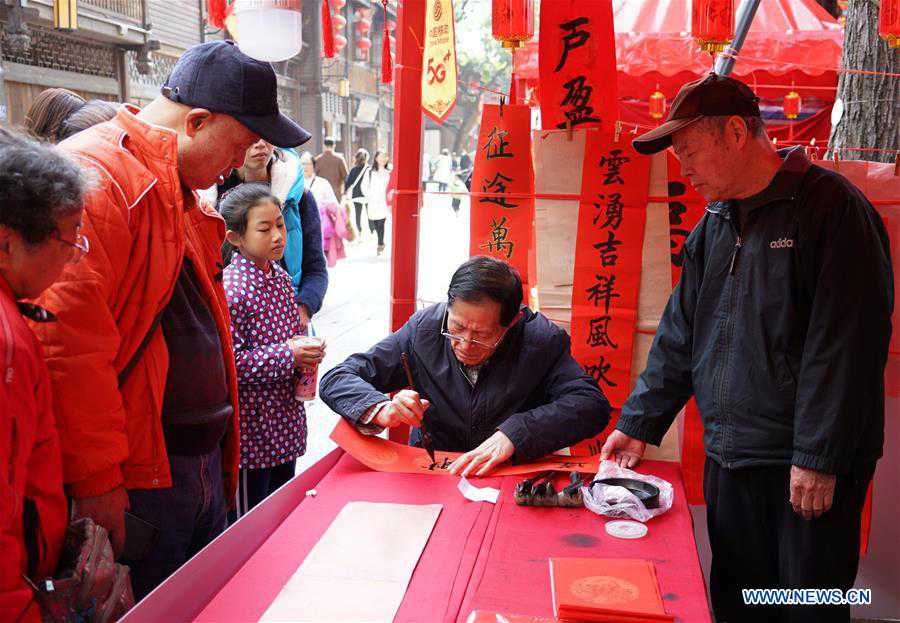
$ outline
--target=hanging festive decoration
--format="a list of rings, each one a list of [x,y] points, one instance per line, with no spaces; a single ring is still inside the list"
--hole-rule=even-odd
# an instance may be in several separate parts
[[[339,14],[333,14],[331,18],[333,27],[335,31],[343,30],[346,26],[347,22],[346,18]],[[332,0],[332,4],[335,2]],[[334,8],[337,9],[336,5]]]
[[[453,0],[426,0],[425,36],[422,65],[421,105],[424,113],[437,123],[442,124],[447,118],[456,104],[458,83]]]
[[[881,0],[879,20],[879,34],[888,44],[890,48],[895,49],[900,48],[900,0]]]
[[[797,119],[800,113],[802,105],[802,100],[800,95],[792,89],[785,97],[783,101],[783,113],[786,118],[792,120]]]
[[[233,9],[235,20],[235,28],[232,33],[242,52],[255,59],[270,62],[278,62],[286,60],[298,54],[302,47],[302,27],[301,0],[234,0]]]
[[[354,25],[355,29],[359,34],[364,36],[368,35],[371,30],[372,23],[369,19],[364,18],[356,21]]]
[[[328,0],[322,0],[321,10],[322,28],[322,56],[325,58],[333,58],[335,53],[334,46],[334,27]]]
[[[62,31],[73,31],[78,29],[77,0],[53,0],[53,7],[54,29]]]
[[[388,14],[388,0],[382,0],[383,12],[383,39],[382,43],[381,80],[382,84],[390,84],[392,80],[393,68],[393,63],[391,55],[392,45],[392,38],[390,34]]]
[[[722,52],[734,37],[734,0],[692,0],[692,35],[702,50],[711,54]]]
[[[343,35],[337,34],[334,37],[334,49],[335,53],[339,53],[343,51],[347,44],[347,39]]]
[[[207,0],[207,21],[210,26],[217,29],[221,29],[224,28],[227,9],[227,4],[226,0]]]
[[[331,2],[332,8],[339,11],[342,10],[346,5],[346,0],[332,0]]]
[[[534,0],[493,0],[492,25],[493,37],[500,42],[506,48],[514,50],[522,46],[533,38],[535,29],[534,22]]]
[[[649,113],[652,118],[656,120],[662,119],[665,115],[666,111],[666,100],[665,95],[658,89],[652,93],[649,99]]]

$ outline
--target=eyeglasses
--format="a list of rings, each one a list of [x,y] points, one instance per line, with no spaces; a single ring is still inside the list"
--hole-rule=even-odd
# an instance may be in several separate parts
[[[75,234],[75,238],[74,242],[62,238],[58,232],[56,232],[53,237],[60,242],[76,249],[79,251],[79,259],[88,253],[90,249],[90,246],[88,238],[79,232]]]
[[[445,316],[442,325],[442,330],[441,335],[449,339],[453,342],[459,344],[471,344],[482,349],[491,350],[495,348],[499,345],[506,333],[506,331],[492,344],[474,339],[470,339],[455,335],[449,332],[449,312],[445,312]]]

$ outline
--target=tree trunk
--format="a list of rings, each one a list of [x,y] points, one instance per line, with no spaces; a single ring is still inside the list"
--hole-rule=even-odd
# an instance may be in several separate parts
[[[457,153],[461,153],[468,150],[468,144],[469,136],[473,128],[477,126],[480,122],[480,117],[477,104],[474,104],[465,116],[460,129],[456,137],[454,148]]]
[[[872,151],[852,151],[847,148],[868,148],[896,150],[900,147],[900,78],[887,76],[850,73],[841,73],[836,97],[844,103],[844,113],[837,125],[833,127],[829,143],[832,149],[838,149],[841,159],[861,159],[884,162],[893,162],[897,154]],[[878,20],[879,4],[870,0],[850,0],[847,13],[842,64],[841,68],[894,73],[900,72],[897,51],[889,49],[887,43],[878,36]]]

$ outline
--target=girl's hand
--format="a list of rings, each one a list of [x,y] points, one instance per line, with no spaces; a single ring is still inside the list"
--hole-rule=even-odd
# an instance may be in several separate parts
[[[298,336],[288,340],[288,345],[294,356],[295,365],[302,367],[316,367],[323,359],[325,354],[326,346],[325,341],[320,338],[302,336]]]

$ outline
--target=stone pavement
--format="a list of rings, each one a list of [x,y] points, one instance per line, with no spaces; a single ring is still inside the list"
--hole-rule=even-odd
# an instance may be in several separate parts
[[[362,241],[347,248],[348,257],[329,270],[330,283],[323,307],[313,320],[316,333],[327,340],[326,357],[320,369],[320,375],[343,361],[351,354],[366,350],[389,333],[390,287],[391,220],[387,219],[386,253],[378,258],[375,252],[376,242],[366,228]],[[444,300],[450,277],[457,266],[468,258],[469,228],[468,200],[463,200],[459,215],[453,213],[449,196],[427,196],[420,216],[418,290],[419,307]],[[328,436],[339,418],[318,399],[307,405],[308,434],[307,453],[298,460],[298,474],[335,448]]]

